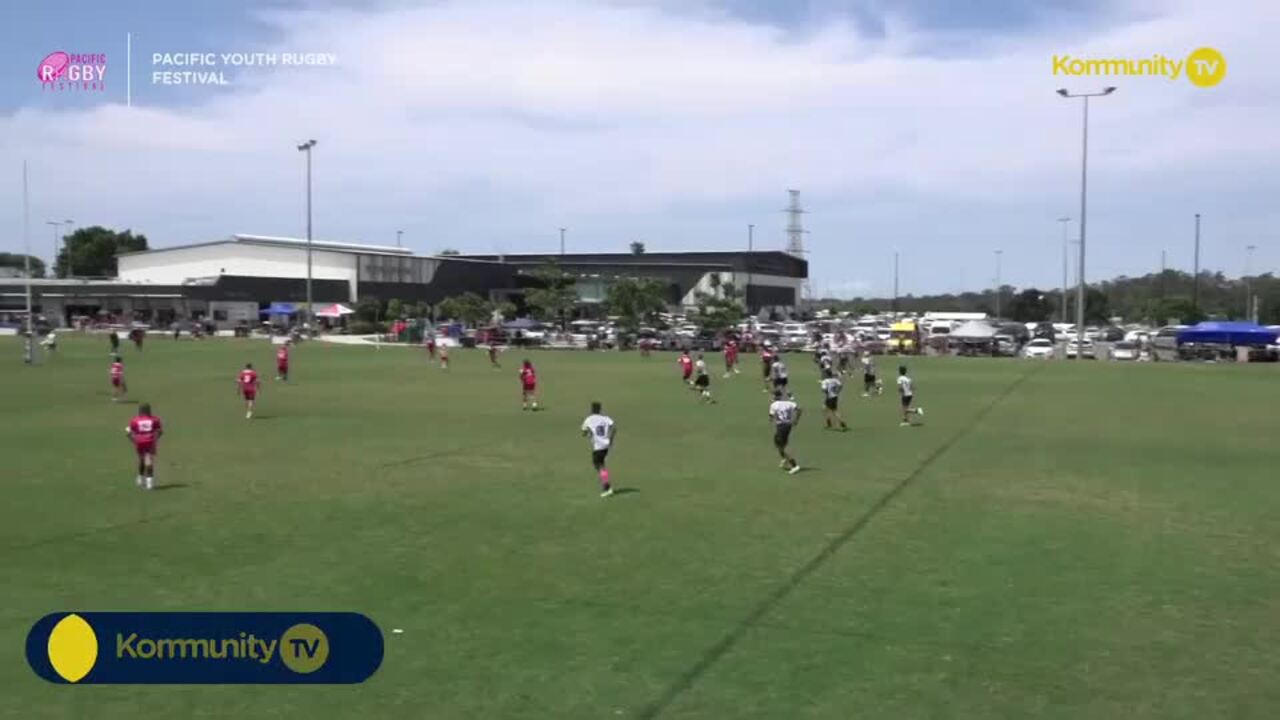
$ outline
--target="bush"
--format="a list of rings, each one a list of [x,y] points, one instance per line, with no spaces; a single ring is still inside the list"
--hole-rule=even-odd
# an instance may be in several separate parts
[[[346,334],[359,335],[363,335],[382,334],[387,332],[387,324],[380,322],[358,321],[351,321],[347,327]]]

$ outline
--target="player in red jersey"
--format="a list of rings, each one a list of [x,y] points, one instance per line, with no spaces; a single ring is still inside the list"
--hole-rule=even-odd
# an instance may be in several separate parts
[[[738,349],[737,342],[732,338],[728,338],[725,342],[723,350],[725,361],[725,372],[724,377],[727,378],[732,374],[736,374],[740,372],[738,366]]]
[[[764,389],[765,393],[771,391],[772,367],[777,357],[776,352],[767,344],[763,344],[760,350],[760,357],[762,365]]]
[[[433,334],[429,334],[424,337],[424,345],[431,359],[436,358],[436,341]]]
[[[116,402],[123,398],[127,391],[127,386],[124,376],[124,368],[122,360],[119,355],[114,355],[110,367],[110,379],[112,387],[112,401]]]
[[[536,373],[530,361],[526,359],[523,362],[519,374],[522,390],[522,410],[532,409],[534,411],[538,411],[538,405],[536,395]]]
[[[238,392],[246,402],[246,419],[252,419],[257,393],[259,389],[259,378],[251,363],[246,363],[245,368],[237,375],[237,384]]]
[[[149,403],[142,403],[138,409],[138,413],[130,422],[126,429],[126,433],[133,443],[138,459],[138,473],[136,481],[138,487],[150,490],[154,488],[154,463],[158,442],[163,430],[160,418],[153,415]]]
[[[289,348],[291,343],[288,341],[279,346],[276,353],[277,375],[277,380],[287,382],[288,378],[290,354]]]
[[[682,382],[688,386],[692,387],[692,376],[694,363],[692,358],[689,354],[689,350],[683,350],[678,358],[677,362],[680,366],[682,375]]]

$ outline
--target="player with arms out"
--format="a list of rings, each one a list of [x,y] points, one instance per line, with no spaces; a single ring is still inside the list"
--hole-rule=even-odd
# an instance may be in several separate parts
[[[161,420],[152,414],[150,403],[142,403],[138,409],[138,413],[130,422],[125,432],[133,443],[138,459],[138,471],[136,482],[138,487],[150,490],[154,488],[154,465],[158,441],[163,431]]]
[[[252,419],[255,406],[257,393],[259,389],[259,378],[251,363],[246,363],[245,368],[237,375],[237,392],[246,402],[246,419]]]
[[[124,366],[121,358],[118,354],[112,357],[109,374],[112,387],[112,401],[117,402],[123,398],[127,392],[127,386],[124,376]]]
[[[686,386],[692,386],[693,360],[689,354],[689,350],[682,350],[677,362],[681,369],[682,381]]]
[[[286,341],[277,348],[276,356],[277,374],[277,380],[287,382],[288,380],[290,353],[290,342]]]
[[[529,410],[538,411],[538,404],[536,394],[536,387],[537,381],[536,372],[533,366],[529,360],[525,359],[519,372],[519,376],[521,383],[522,410]]]
[[[609,471],[606,466],[607,455],[616,436],[616,425],[610,417],[603,414],[601,402],[591,402],[591,413],[584,421],[581,428],[582,434],[590,438],[592,449],[592,463],[597,473],[601,486],[601,497],[609,497],[615,494],[611,485]]]
[[[882,387],[878,379],[874,361],[869,351],[864,351],[861,358],[861,363],[863,374],[864,390],[861,397],[869,397],[873,391],[878,395],[882,392]]]
[[[825,427],[829,429],[837,428],[842,431],[848,431],[849,428],[838,412],[838,399],[844,385],[832,370],[828,369],[824,373],[823,378],[820,383],[824,398],[824,413]]]
[[[908,426],[912,424],[910,417],[915,416],[924,416],[923,408],[913,407],[914,397],[914,391],[913,380],[909,377],[906,365],[901,365],[899,369],[899,376],[897,380],[898,391],[901,399],[902,419],[900,426]]]
[[[774,390],[774,399],[769,408],[768,414],[775,427],[774,445],[781,459],[780,467],[787,470],[791,475],[799,472],[800,466],[794,457],[789,453],[788,448],[790,435],[793,429],[799,422],[801,411],[797,404],[786,396],[782,390]]]
[[[710,377],[708,368],[702,353],[699,353],[696,361],[694,365],[695,373],[694,388],[698,391],[701,398],[706,404],[714,404],[715,402],[710,391]]]

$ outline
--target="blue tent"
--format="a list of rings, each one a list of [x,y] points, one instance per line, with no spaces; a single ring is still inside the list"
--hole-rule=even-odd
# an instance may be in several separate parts
[[[1274,342],[1278,333],[1254,323],[1223,321],[1206,321],[1178,332],[1176,339],[1178,344],[1189,343],[1204,343],[1238,345],[1264,345]]]
[[[274,302],[266,309],[261,311],[260,314],[265,315],[291,315],[297,312],[294,305],[290,303]]]

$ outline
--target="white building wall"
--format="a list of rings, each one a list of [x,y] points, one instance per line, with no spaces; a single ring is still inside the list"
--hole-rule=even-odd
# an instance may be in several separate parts
[[[711,274],[720,274],[721,284],[733,284],[737,290],[744,291],[749,281],[751,285],[790,288],[800,292],[804,279],[753,273],[723,271],[716,273],[705,273],[697,284],[683,297],[681,303],[685,306],[697,306],[697,292],[712,293]]]
[[[118,257],[118,273],[121,280],[167,284],[180,284],[190,279],[234,275],[264,277],[306,278],[306,249],[237,243],[225,243],[155,251]],[[349,283],[349,299],[356,298],[357,270],[357,254],[313,249],[312,256],[312,278],[344,280]]]

